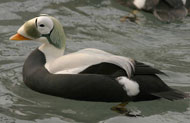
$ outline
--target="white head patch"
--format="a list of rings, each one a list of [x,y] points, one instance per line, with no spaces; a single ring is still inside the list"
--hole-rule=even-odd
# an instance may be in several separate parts
[[[126,91],[128,96],[135,96],[140,92],[138,83],[129,79],[128,78],[124,76],[119,76],[121,77],[117,77],[116,79],[120,84],[124,86],[125,87],[123,87],[125,91]]]
[[[145,5],[146,0],[134,0],[133,3],[138,9],[142,9]]]
[[[52,30],[54,25],[53,22],[50,17],[46,16],[41,16],[37,18],[37,27],[38,31],[42,34],[49,34],[51,30]]]

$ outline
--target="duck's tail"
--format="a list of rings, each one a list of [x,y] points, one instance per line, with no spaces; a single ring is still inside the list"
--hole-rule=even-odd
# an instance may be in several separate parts
[[[172,101],[175,100],[183,99],[190,98],[190,93],[181,92],[181,91],[174,89],[169,90],[171,91],[160,92],[156,93],[152,93],[152,95],[157,96],[161,98],[164,98]]]

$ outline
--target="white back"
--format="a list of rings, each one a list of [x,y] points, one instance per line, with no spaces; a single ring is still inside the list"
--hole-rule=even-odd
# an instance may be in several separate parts
[[[77,52],[61,56],[61,53],[63,53],[63,51],[56,49],[58,50],[48,49],[51,48],[56,48],[54,47],[45,47],[42,45],[39,49],[45,54],[46,58],[46,62],[45,66],[47,70],[51,73],[56,74],[77,74],[85,69],[90,66],[104,62],[111,63],[119,66],[125,70],[129,77],[131,76],[132,71],[134,68],[134,62],[132,59],[120,56],[113,55],[109,53],[105,52],[101,50],[95,49],[90,48],[81,50]],[[56,51],[58,55],[56,57],[55,52],[48,52],[51,51]],[[60,54],[57,52],[61,52]],[[47,50],[45,49],[48,48]]]

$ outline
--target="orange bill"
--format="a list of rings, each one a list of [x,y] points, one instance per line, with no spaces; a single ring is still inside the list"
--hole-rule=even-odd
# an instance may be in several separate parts
[[[10,40],[32,40],[30,39],[25,37],[17,33],[17,34],[14,35],[10,37]]]

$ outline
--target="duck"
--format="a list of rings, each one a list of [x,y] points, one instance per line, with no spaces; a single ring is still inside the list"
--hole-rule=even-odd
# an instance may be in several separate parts
[[[133,9],[142,10],[146,12],[152,13],[157,19],[163,22],[172,22],[176,21],[181,20],[188,15],[190,6],[190,0],[119,0],[120,2],[121,3],[128,7]],[[131,16],[126,16],[121,19],[124,20],[129,19],[133,17],[134,18],[136,18],[136,13],[138,12],[133,12],[129,15],[133,15]]]
[[[41,15],[26,22],[18,29],[17,33],[10,37],[10,40],[25,41],[24,40],[42,42],[41,46],[37,47],[28,57],[25,61],[23,67],[23,80],[26,86],[35,91],[45,94],[75,100],[83,101],[106,102],[119,102],[119,104],[110,108],[114,111],[124,114],[129,115],[128,111],[125,107],[127,103],[133,101],[133,102],[154,100],[162,98],[173,100],[183,99],[189,97],[186,93],[172,88],[163,82],[163,80],[157,75],[162,74],[166,74],[161,71],[134,59],[123,56],[115,55],[99,49],[91,48],[82,49],[76,52],[64,54],[66,37],[61,23],[54,17],[47,15]]]

